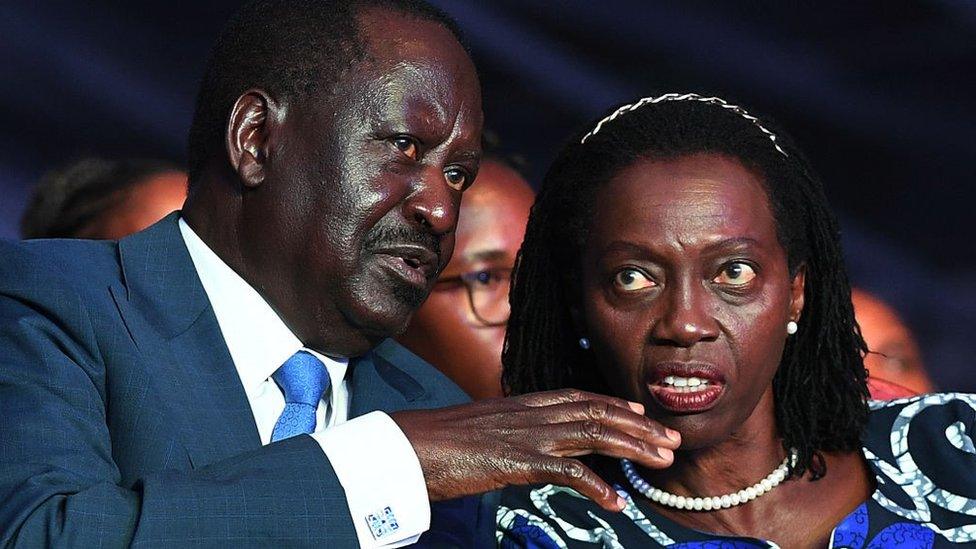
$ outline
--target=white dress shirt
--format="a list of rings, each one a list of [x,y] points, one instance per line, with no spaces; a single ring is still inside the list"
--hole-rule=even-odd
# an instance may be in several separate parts
[[[262,444],[269,445],[274,427],[285,406],[283,393],[270,376],[296,351],[305,350],[320,359],[327,368],[331,382],[316,411],[316,429],[312,435],[326,454],[343,488],[360,544],[364,548],[378,547],[393,548],[414,542],[430,526],[430,505],[422,470],[411,444],[393,420],[383,412],[377,411],[347,421],[349,408],[349,392],[346,377],[348,359],[331,358],[304,347],[260,294],[218,257],[181,218],[179,226],[196,271],[208,297],[248,399]],[[393,513],[397,526],[394,531],[375,537],[369,519]]]

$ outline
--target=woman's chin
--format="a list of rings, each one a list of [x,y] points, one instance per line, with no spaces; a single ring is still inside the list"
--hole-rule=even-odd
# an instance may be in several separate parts
[[[653,404],[648,402],[649,417],[680,433],[681,437],[681,443],[678,451],[700,450],[721,444],[729,438],[734,430],[734,425],[727,425],[728,414],[719,412],[713,409],[705,412],[693,414],[675,414],[661,409]]]

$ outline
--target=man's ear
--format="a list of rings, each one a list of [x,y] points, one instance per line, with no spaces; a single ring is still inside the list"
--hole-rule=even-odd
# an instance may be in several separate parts
[[[801,316],[804,305],[805,276],[806,268],[805,264],[801,264],[793,278],[791,285],[790,320],[798,322]]]
[[[243,93],[234,104],[228,122],[226,134],[226,146],[232,169],[237,173],[243,185],[248,188],[256,188],[264,181],[269,148],[270,121],[274,119],[271,112],[278,107],[267,93],[259,89],[252,89]]]

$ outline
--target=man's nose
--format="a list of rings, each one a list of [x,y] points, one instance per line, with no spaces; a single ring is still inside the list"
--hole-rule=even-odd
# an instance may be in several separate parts
[[[683,347],[690,347],[701,341],[710,341],[716,339],[719,334],[718,324],[708,309],[707,289],[700,282],[693,280],[675,282],[665,288],[663,295],[659,296],[657,304],[658,314],[651,331],[651,337],[655,342]]]
[[[405,203],[405,215],[409,221],[426,228],[431,234],[442,235],[453,231],[457,222],[461,197],[459,192],[449,187],[441,170],[432,168],[424,171],[422,178],[414,184],[413,188]]]

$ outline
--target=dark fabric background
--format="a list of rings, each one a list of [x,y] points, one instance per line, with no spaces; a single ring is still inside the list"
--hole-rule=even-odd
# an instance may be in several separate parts
[[[976,194],[976,3],[959,0],[930,0],[922,2],[664,2],[641,0],[434,0],[461,22],[483,76],[488,121],[511,151],[522,153],[532,163],[528,173],[536,183],[565,135],[610,106],[664,91],[702,91],[735,98],[782,123],[800,141],[827,182],[829,195],[842,221],[853,281],[895,304],[919,335],[929,368],[942,389],[976,391],[971,365],[976,346],[976,252],[971,207]],[[86,154],[155,156],[181,161],[197,83],[210,43],[238,1],[131,2],[48,0],[0,2],[0,237],[13,237],[28,189],[46,169]]]

